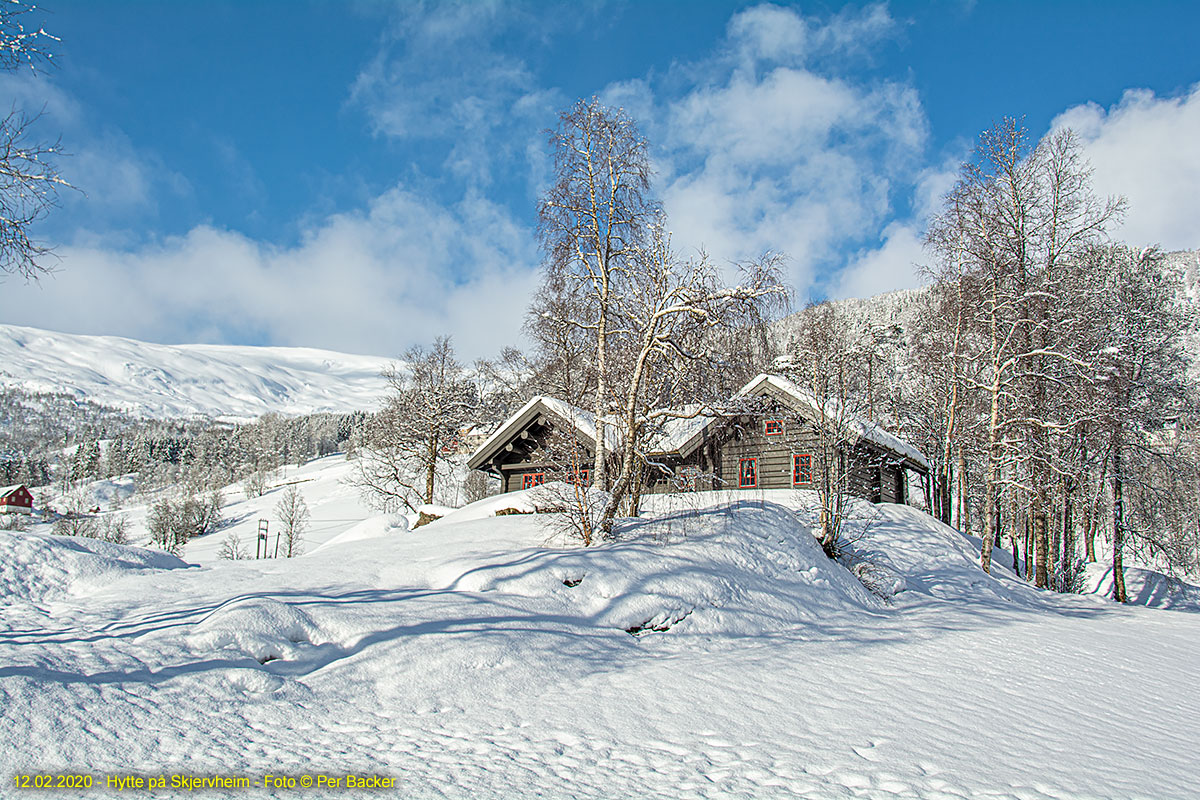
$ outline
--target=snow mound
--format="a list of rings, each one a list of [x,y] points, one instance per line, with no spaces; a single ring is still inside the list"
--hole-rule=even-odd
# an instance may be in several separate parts
[[[409,527],[408,519],[402,514],[396,513],[372,517],[357,524],[342,532],[308,553],[306,557],[314,555],[336,545],[344,544],[348,542],[379,538],[407,531]]]
[[[447,560],[429,575],[431,587],[452,587],[455,591],[498,594],[535,617],[573,622],[579,628],[617,629],[638,636],[669,630],[704,635],[747,636],[790,628],[803,621],[818,622],[831,615],[877,608],[877,601],[843,568],[827,558],[804,523],[790,510],[775,503],[732,503],[700,513],[672,514],[623,522],[616,542],[590,547],[518,549],[507,558]],[[530,516],[505,519],[478,519],[456,524],[455,534],[483,539],[496,530],[530,528]],[[554,538],[554,513],[537,516],[544,527],[543,539]]]
[[[91,539],[0,531],[0,597],[6,602],[23,601],[36,603],[66,595],[86,595],[125,576],[148,571],[174,569],[188,566],[185,562],[167,553]]]
[[[1200,611],[1200,587],[1154,570],[1133,566],[1125,566],[1125,584],[1129,603],[1150,607],[1177,610]],[[1089,564],[1087,570],[1084,592],[1112,598],[1113,573],[1111,565]]]
[[[137,473],[132,473],[93,482],[87,486],[86,491],[92,501],[88,506],[97,506],[113,508],[127,501],[135,494]]]
[[[883,504],[873,505],[862,501],[855,504],[846,532],[850,545],[845,561],[872,588],[885,597],[897,596],[915,601],[931,597],[939,600],[973,602],[996,600],[1007,602],[1016,600],[1033,601],[1037,594],[1021,581],[1015,580],[1003,561],[1006,552],[997,549],[993,559],[992,574],[985,574],[979,567],[980,541],[938,521],[921,510],[905,505]]]
[[[323,638],[319,629],[307,613],[289,604],[265,597],[235,599],[221,606],[198,623],[187,638],[189,646],[195,650],[215,651],[228,650],[247,655],[264,664],[276,660],[294,660],[304,654],[306,645],[321,644]]]

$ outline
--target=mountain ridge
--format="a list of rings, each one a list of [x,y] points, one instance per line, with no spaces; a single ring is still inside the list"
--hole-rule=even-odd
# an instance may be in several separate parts
[[[241,422],[272,411],[285,414],[338,413],[376,408],[388,387],[380,372],[395,360],[302,347],[191,344],[165,345],[122,337],[64,333],[0,323],[0,386],[40,393],[66,393],[94,403],[148,418],[202,417]]]

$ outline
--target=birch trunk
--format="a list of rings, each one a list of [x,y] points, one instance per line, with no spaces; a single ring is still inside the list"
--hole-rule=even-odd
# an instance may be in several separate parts
[[[1119,442],[1114,448],[1112,481],[1113,497],[1113,599],[1118,602],[1125,603],[1127,598],[1123,567],[1123,547],[1125,536],[1125,527],[1123,501],[1123,470],[1121,450]]]

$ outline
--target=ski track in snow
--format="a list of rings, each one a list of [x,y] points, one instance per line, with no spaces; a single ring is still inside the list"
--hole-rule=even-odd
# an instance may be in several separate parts
[[[376,772],[394,775],[404,797],[743,798],[783,797],[1060,798],[1195,797],[1196,746],[1200,741],[1200,618],[1194,613],[1117,606],[1089,596],[1056,597],[1034,591],[999,568],[991,579],[973,565],[975,543],[911,509],[887,507],[861,548],[874,550],[909,586],[888,605],[872,599],[846,572],[830,564],[784,509],[763,501],[681,516],[664,509],[631,540],[586,551],[543,547],[546,537],[533,515],[441,522],[410,532],[380,524],[377,538],[335,543],[305,558],[131,572],[110,582],[12,600],[0,608],[0,774],[46,768],[114,772],[249,773]],[[678,620],[670,631],[634,638],[622,629],[657,608]],[[259,790],[234,796],[304,796],[304,792]]]

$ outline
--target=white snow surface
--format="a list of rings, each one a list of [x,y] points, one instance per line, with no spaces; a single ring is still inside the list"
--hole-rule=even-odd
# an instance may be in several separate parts
[[[161,345],[117,337],[69,334],[11,325],[0,325],[0,385],[38,392],[69,393],[79,398],[135,414],[159,418],[201,416],[232,420],[250,420],[268,412],[299,414],[375,409],[388,389],[380,371],[393,360],[374,356],[352,355],[310,348],[202,345]]]
[[[263,774],[385,774],[397,780],[396,796],[419,798],[863,797],[1106,798],[1194,796],[1200,718],[1200,616],[1190,611],[1118,605],[1096,596],[1039,593],[998,565],[990,577],[975,566],[979,543],[909,507],[858,505],[853,553],[888,599],[873,594],[816,546],[803,493],[771,491],[653,496],[646,517],[621,524],[617,540],[586,550],[552,538],[543,514],[489,515],[533,503],[525,491],[479,502],[413,531],[386,515],[321,535],[338,540],[297,559],[221,562],[188,568],[168,556],[29,533],[0,534],[0,774],[63,770],[93,774],[245,774],[256,784],[232,796],[327,797],[320,790],[276,792],[261,785]],[[332,460],[299,475],[313,509],[340,502]],[[155,796],[228,796],[168,789]]]
[[[395,513],[391,513],[371,517],[334,536],[313,549],[305,556],[314,557],[329,548],[349,542],[353,542],[393,535],[406,532],[411,528],[406,515]]]

